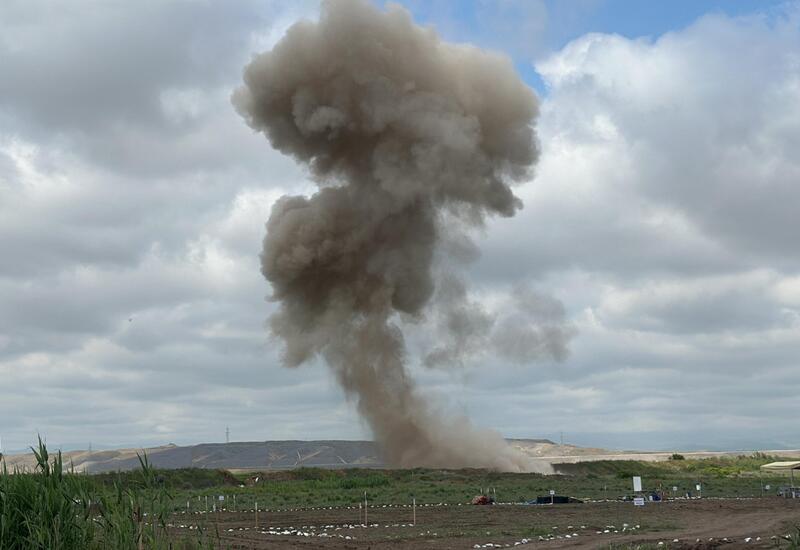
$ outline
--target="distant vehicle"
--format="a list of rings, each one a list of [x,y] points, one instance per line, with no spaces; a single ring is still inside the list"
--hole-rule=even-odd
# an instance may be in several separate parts
[[[579,499],[571,497],[559,495],[549,495],[545,496],[539,496],[534,500],[528,501],[527,504],[561,504],[578,503],[582,503],[583,501]]]
[[[777,492],[777,496],[787,498],[800,498],[800,488],[796,487],[786,486],[779,486]]]

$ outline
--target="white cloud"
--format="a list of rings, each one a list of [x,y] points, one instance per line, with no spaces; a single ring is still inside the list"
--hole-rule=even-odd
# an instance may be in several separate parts
[[[144,10],[124,4],[17,3],[7,5],[0,23],[0,122],[0,431],[6,446],[21,448],[40,430],[53,442],[84,444],[187,442],[221,439],[227,423],[237,438],[364,437],[364,429],[323,368],[284,369],[279,366],[277,345],[265,333],[269,288],[257,269],[264,222],[276,197],[312,189],[304,174],[250,131],[229,105],[229,95],[253,49],[271,45],[307,6],[148,3]],[[559,298],[579,331],[565,365],[519,366],[489,353],[458,374],[415,367],[414,375],[481,426],[494,426],[515,437],[567,433],[574,442],[627,446],[800,444],[785,421],[800,390],[800,255],[798,249],[800,190],[800,32],[796,8],[775,16],[732,19],[714,15],[652,41],[597,34],[581,37],[536,66],[549,87],[539,126],[543,154],[535,181],[519,188],[526,209],[514,219],[491,220],[479,243],[483,256],[471,272],[472,284],[490,312],[504,308],[498,292],[524,283]]]
[[[793,144],[800,140],[799,82],[800,20],[792,7],[772,18],[711,16],[654,40],[595,34],[581,37],[536,66],[548,87],[539,127],[543,151],[536,181],[520,189],[526,206],[519,218],[499,221],[479,245],[485,254],[474,274],[490,282],[533,277],[565,301],[580,331],[570,360],[565,366],[530,372],[529,402],[538,404],[535,424],[574,432],[588,442],[603,443],[602,432],[629,434],[618,441],[661,446],[695,442],[701,445],[798,445],[778,416],[791,408],[800,385],[800,327],[796,289],[800,262],[795,236],[800,234],[798,160]],[[573,389],[598,389],[600,398],[579,400],[552,389],[551,379]],[[505,388],[520,387],[521,374],[502,376],[491,370]],[[551,414],[546,407],[562,398],[571,404]]]

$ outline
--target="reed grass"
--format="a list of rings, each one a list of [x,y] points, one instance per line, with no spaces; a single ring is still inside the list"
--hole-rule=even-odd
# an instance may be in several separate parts
[[[90,550],[111,548],[125,550],[196,548],[214,548],[214,542],[202,529],[195,539],[182,538],[177,541],[167,525],[173,510],[172,495],[162,482],[144,454],[139,456],[140,468],[135,478],[129,475],[107,486],[89,477],[66,468],[60,451],[52,457],[40,437],[37,448],[31,448],[36,458],[35,471],[8,471],[5,461],[0,462],[0,548],[7,550]]]

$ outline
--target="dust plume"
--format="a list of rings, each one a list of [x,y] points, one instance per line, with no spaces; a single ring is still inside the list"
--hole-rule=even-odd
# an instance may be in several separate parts
[[[395,5],[383,12],[363,0],[323,1],[319,22],[302,21],[292,26],[272,50],[259,55],[245,68],[244,86],[234,92],[232,102],[251,127],[266,134],[273,147],[308,166],[320,189],[312,196],[286,196],[277,201],[268,220],[261,260],[262,274],[270,281],[279,309],[270,320],[271,330],[285,342],[284,363],[295,367],[320,354],[369,425],[389,464],[402,467],[480,467],[516,471],[536,468],[528,458],[509,447],[496,432],[474,430],[465,419],[445,418],[422,397],[407,369],[402,323],[421,321],[437,286],[433,268],[434,254],[452,218],[479,227],[489,215],[512,216],[522,205],[509,186],[528,177],[539,153],[532,125],[539,111],[534,93],[518,78],[508,58],[465,45],[453,45],[441,41],[433,29],[416,26],[407,11]]]
[[[568,322],[563,304],[557,300],[523,285],[517,285],[491,311],[478,301],[471,299],[463,280],[452,274],[445,274],[439,279],[435,298],[434,327],[433,335],[437,343],[424,357],[424,366],[431,367],[458,365],[488,356],[500,357],[512,363],[525,364],[543,360],[563,361],[568,355],[568,342],[577,333],[572,324]]]

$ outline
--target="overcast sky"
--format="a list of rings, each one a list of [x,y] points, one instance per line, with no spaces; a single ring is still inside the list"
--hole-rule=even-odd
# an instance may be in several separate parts
[[[439,2],[406,1],[419,22],[432,25],[447,39],[504,51],[543,102],[537,130],[543,153],[534,179],[515,189],[526,207],[513,219],[492,219],[476,240],[482,255],[467,274],[471,288],[488,304],[520,284],[561,299],[576,331],[566,362],[524,365],[483,356],[454,371],[422,367],[424,348],[412,346],[412,369],[442,406],[511,437],[552,437],[579,444],[624,448],[800,448],[797,418],[800,378],[800,2],[483,1]],[[5,0],[0,8],[0,434],[4,450],[25,448],[41,432],[51,444],[76,447],[224,441],[226,425],[233,440],[369,438],[369,433],[322,364],[281,368],[279,344],[269,338],[264,322],[274,308],[257,260],[271,204],[281,195],[313,192],[308,175],[246,126],[229,101],[252,54],[268,49],[299,17],[316,18],[316,2],[76,1]]]

